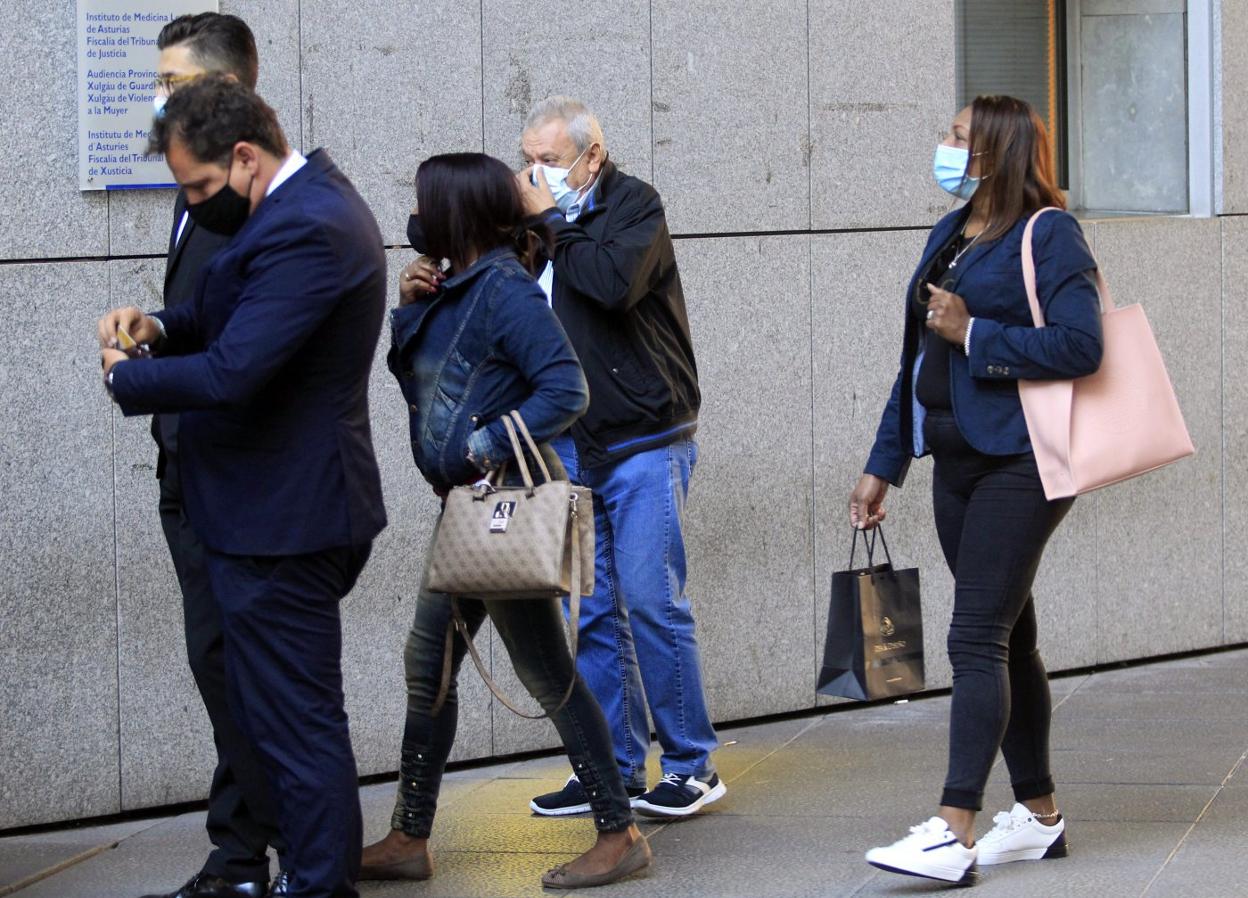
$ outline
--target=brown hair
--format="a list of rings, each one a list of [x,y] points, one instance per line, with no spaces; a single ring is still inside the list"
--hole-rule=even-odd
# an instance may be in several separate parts
[[[981,182],[976,195],[986,205],[987,223],[982,239],[989,240],[1001,237],[1021,218],[1047,206],[1066,209],[1066,201],[1056,182],[1050,139],[1043,122],[1030,104],[1023,100],[1008,96],[980,96],[973,101],[969,148],[972,158],[978,156]]]

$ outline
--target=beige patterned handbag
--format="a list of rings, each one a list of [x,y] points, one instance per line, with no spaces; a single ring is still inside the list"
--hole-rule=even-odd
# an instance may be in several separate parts
[[[514,410],[502,419],[510,440],[523,486],[504,486],[507,462],[476,485],[454,487],[449,494],[433,540],[428,565],[427,589],[452,596],[453,624],[460,632],[481,675],[497,698],[512,711],[526,717],[544,717],[523,713],[502,695],[482,662],[454,600],[460,596],[491,601],[570,597],[569,640],[574,661],[577,650],[580,598],[594,591],[595,532],[591,490],[564,480],[554,480],[520,414]],[[442,685],[432,713],[438,714],[449,686],[452,635],[448,629]],[[536,484],[527,463],[521,435],[544,479]],[[565,705],[573,689],[571,682],[559,708]]]

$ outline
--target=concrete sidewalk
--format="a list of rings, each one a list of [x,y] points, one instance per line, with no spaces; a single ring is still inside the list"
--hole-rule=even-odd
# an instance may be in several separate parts
[[[1055,679],[1053,745],[1060,806],[1069,819],[1070,858],[1023,863],[985,869],[975,895],[1048,896],[1246,898],[1248,886],[1248,649],[1138,667]],[[865,848],[892,841],[934,812],[945,767],[947,696],[723,730],[717,761],[729,794],[700,817],[669,824],[642,823],[656,854],[650,875],[595,892],[613,896],[847,896],[914,895],[945,890],[941,885],[876,871],[861,860]],[[560,786],[567,772],[562,758],[548,758],[455,772],[447,777],[433,843],[437,876],[427,883],[363,883],[361,898],[543,895],[539,874],[585,849],[594,837],[588,819],[536,819],[526,810],[530,796]],[[202,812],[171,817],[0,839],[0,896],[21,880],[65,864],[60,870],[13,893],[23,898],[125,898],[176,887],[198,868],[207,850]],[[368,840],[385,833],[393,800],[393,784],[361,790]],[[980,829],[990,828],[992,813],[1012,805],[1005,770],[997,764]]]

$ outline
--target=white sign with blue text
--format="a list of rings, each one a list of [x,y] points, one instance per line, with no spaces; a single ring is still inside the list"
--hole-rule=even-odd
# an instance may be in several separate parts
[[[157,38],[165,24],[184,14],[219,10],[218,0],[77,0],[79,136],[79,178],[81,190],[136,189],[174,186],[162,155],[147,155],[146,150],[152,120],[158,57]]]

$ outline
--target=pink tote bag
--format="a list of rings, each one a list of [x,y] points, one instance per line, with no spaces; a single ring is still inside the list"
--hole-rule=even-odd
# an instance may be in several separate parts
[[[1159,349],[1142,307],[1137,304],[1116,308],[1103,275],[1098,268],[1096,276],[1102,311],[1103,356],[1099,369],[1091,375],[1071,380],[1018,381],[1018,389],[1045,494],[1049,500],[1081,494],[1152,471],[1195,452]],[[1035,213],[1026,226],[1021,247],[1024,279],[1035,327],[1045,326],[1037,295],[1032,234],[1038,216],[1055,208],[1050,206]]]

